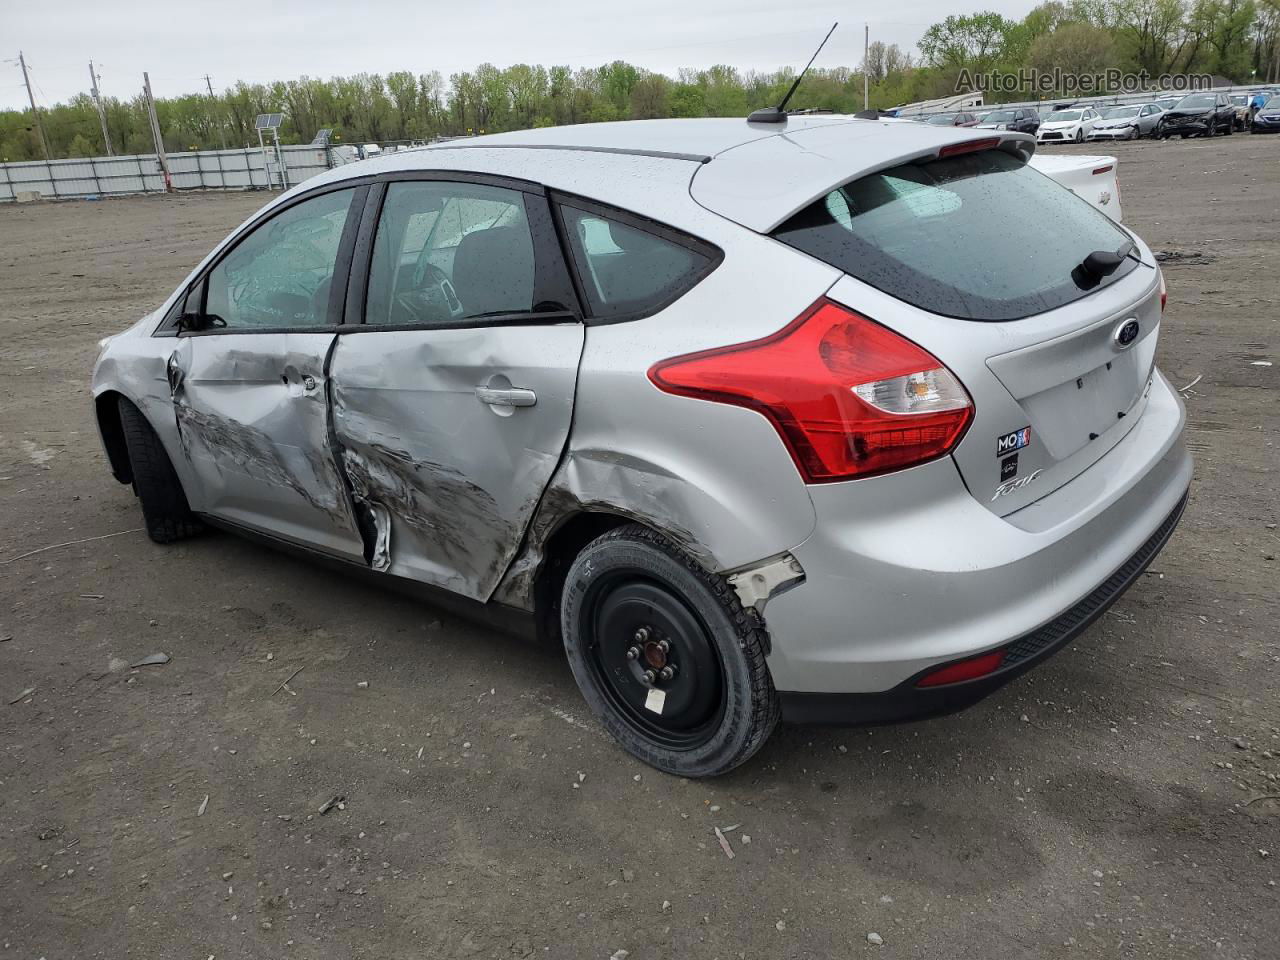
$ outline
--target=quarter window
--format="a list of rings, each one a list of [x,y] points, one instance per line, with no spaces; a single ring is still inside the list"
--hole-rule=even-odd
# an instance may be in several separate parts
[[[593,317],[614,318],[657,310],[684,294],[703,276],[711,264],[710,257],[685,245],[589,211],[562,203],[561,211],[576,265]]]
[[[431,181],[397,181],[388,186],[374,243],[364,322],[371,325],[448,324],[488,316],[528,313],[535,309],[535,256],[524,196],[520,191],[478,184]]]
[[[293,205],[249,233],[208,275],[204,315],[205,326],[216,328],[255,329],[321,326],[330,323],[329,300],[339,250],[355,190],[342,190],[325,194]]]

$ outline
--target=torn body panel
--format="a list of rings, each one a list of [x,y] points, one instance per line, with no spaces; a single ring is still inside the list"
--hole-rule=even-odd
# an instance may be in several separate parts
[[[583,331],[578,323],[552,325],[398,331],[367,330],[341,337],[331,361],[332,426],[353,498],[373,511],[377,530],[377,508],[387,511],[387,572],[447,588],[475,600],[487,600],[514,556],[568,438]],[[533,392],[533,405],[514,407],[484,402],[494,388]]]
[[[203,512],[347,557],[361,557],[364,547],[329,438],[324,362],[334,334],[298,334],[224,335],[183,338],[175,344],[167,372],[183,453],[200,487],[198,501]]]

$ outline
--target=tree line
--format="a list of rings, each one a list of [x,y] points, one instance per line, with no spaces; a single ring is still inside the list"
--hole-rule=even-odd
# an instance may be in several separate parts
[[[369,74],[323,79],[306,77],[267,84],[238,84],[212,96],[194,94],[155,101],[157,115],[167,151],[257,145],[253,119],[260,113],[283,112],[282,143],[307,143],[322,128],[332,128],[335,142],[354,143],[417,140],[574,123],[666,117],[745,116],[755,108],[777,103],[794,78],[793,70],[743,71],[727,65],[681,70],[673,77],[618,60],[596,68],[518,64],[503,69],[490,63],[445,78],[440,72]],[[849,113],[863,108],[864,73],[872,106],[881,108],[954,94],[961,71],[1016,73],[1023,68],[1091,74],[1114,68],[1157,76],[1172,73],[1211,73],[1241,84],[1280,81],[1280,0],[1048,0],[1017,21],[993,12],[949,16],[923,33],[917,59],[893,45],[874,43],[860,67],[814,68],[790,105]],[[96,105],[87,93],[40,111],[46,137],[54,158],[104,155],[106,151]],[[129,99],[106,97],[103,102],[108,132],[116,153],[147,153],[155,150],[142,94]],[[44,157],[30,110],[0,112],[0,160],[30,160]],[[986,95],[987,102],[1032,99],[1030,91],[1015,89]]]

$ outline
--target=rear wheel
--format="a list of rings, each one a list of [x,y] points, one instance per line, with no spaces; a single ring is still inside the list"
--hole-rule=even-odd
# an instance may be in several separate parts
[[[190,509],[179,479],[159,438],[150,424],[134,404],[122,398],[119,402],[120,419],[132,470],[133,488],[141,506],[148,536],[156,543],[166,544],[192,536],[203,530],[203,525]]]
[[[766,636],[755,615],[746,611],[723,578],[708,573],[660,534],[638,525],[624,526],[597,538],[578,555],[567,574],[562,603],[562,632],[571,669],[588,705],[623,748],[648,764],[674,775],[699,777],[719,775],[746,761],[763,745],[779,720],[779,702],[765,663]]]

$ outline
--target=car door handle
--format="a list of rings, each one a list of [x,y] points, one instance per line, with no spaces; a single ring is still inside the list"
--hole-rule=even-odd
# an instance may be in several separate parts
[[[495,406],[522,407],[530,407],[536,404],[536,394],[532,390],[515,387],[493,387],[480,385],[476,387],[475,394],[481,402]]]

